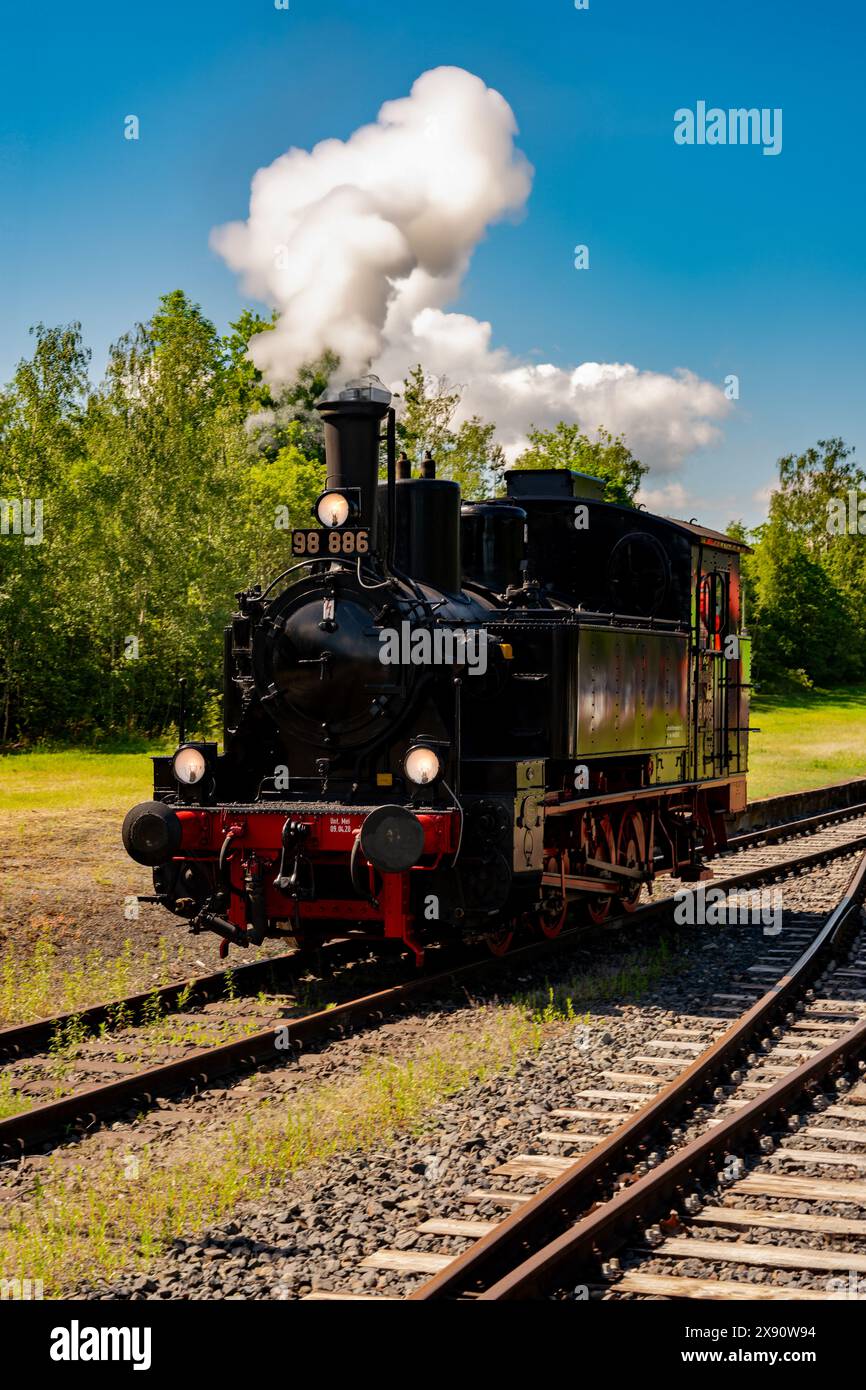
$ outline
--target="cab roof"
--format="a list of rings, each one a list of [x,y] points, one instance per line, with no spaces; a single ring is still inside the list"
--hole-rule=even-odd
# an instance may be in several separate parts
[[[751,553],[751,547],[746,543],[728,535],[700,525],[694,520],[687,522],[678,518],[664,517],[662,519],[693,537],[709,544],[746,553]]]

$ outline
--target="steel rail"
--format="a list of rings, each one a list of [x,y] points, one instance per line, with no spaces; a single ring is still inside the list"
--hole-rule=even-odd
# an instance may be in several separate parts
[[[207,1048],[131,1076],[32,1107],[0,1121],[0,1153],[18,1152],[53,1139],[77,1123],[91,1127],[100,1119],[134,1103],[148,1104],[189,1084],[210,1085],[238,1068],[286,1061],[298,1043],[322,1039],[346,1024],[366,1018],[386,1017],[403,1003],[445,987],[451,988],[479,971],[490,972],[528,963],[585,941],[585,933],[577,928],[562,932],[557,938],[533,941],[498,958],[485,951],[469,961],[432,974],[422,974],[399,984],[302,1017],[277,1020],[259,1033]],[[670,900],[648,906],[643,910],[653,916],[662,916]],[[633,921],[638,914],[627,914],[621,919],[624,925]],[[275,1046],[278,1031],[285,1046]]]
[[[73,1028],[94,1032],[102,1026],[114,1026],[146,1021],[146,1007],[157,1001],[161,1009],[174,1010],[184,994],[197,1003],[219,999],[230,977],[244,994],[269,981],[275,973],[292,979],[295,969],[306,969],[309,957],[298,952],[268,958],[176,982],[62,1014],[0,1028],[0,1060],[7,1061],[50,1046],[54,1038]],[[850,807],[837,809],[765,829],[732,837],[725,848],[711,858],[719,858],[752,845],[810,833],[823,826],[866,814],[865,802]],[[335,938],[318,948],[329,964],[335,964],[370,945],[368,938]],[[655,904],[644,904],[636,912],[609,920],[604,929],[638,920],[641,913],[654,914]]]
[[[0,1151],[27,1147],[54,1138],[66,1128],[78,1122],[88,1127],[107,1114],[134,1103],[152,1104],[155,1099],[187,1084],[211,1084],[239,1067],[253,1067],[288,1059],[293,1053],[295,1044],[323,1037],[346,1023],[392,1010],[402,1001],[453,977],[454,971],[444,976],[417,979],[301,1017],[275,1020],[265,1031],[213,1046],[131,1076],[43,1104],[0,1121]]]
[[[790,836],[794,837],[814,832],[823,826],[832,824],[866,814],[866,801],[846,807],[795,819],[759,830],[744,832],[730,837],[726,845],[719,850],[717,857],[722,857],[729,852],[735,852],[754,844],[771,843]]]
[[[563,1270],[581,1269],[620,1248],[635,1225],[672,1200],[682,1202],[687,1187],[699,1179],[709,1166],[728,1153],[733,1143],[757,1144],[769,1121],[788,1112],[792,1104],[866,1050],[866,1019],[862,1019],[848,1033],[796,1068],[755,1099],[700,1136],[535,1253],[479,1295],[480,1300],[497,1301],[538,1296],[551,1289]]]
[[[62,1037],[65,1030],[85,1028],[90,1033],[105,1025],[112,1027],[146,1021],[146,1008],[157,1002],[161,1009],[174,1010],[184,995],[196,1003],[209,1002],[223,997],[227,983],[231,981],[240,994],[247,993],[278,976],[289,982],[296,973],[309,968],[309,958],[299,952],[269,957],[224,970],[197,976],[63,1014],[0,1028],[0,1059],[5,1061],[50,1046],[55,1037]],[[343,958],[347,946],[357,944],[340,937],[321,949],[334,957],[334,963]]]
[[[586,931],[575,927],[554,938],[531,942],[498,959],[485,953],[468,962],[416,978],[303,1017],[276,1021],[263,1032],[207,1048],[131,1076],[33,1107],[0,1121],[0,1153],[21,1151],[56,1138],[78,1123],[91,1128],[100,1118],[136,1103],[146,1105],[189,1084],[211,1085],[240,1067],[279,1063],[292,1044],[324,1037],[342,1024],[391,1012],[405,1002],[456,984],[475,973],[527,963],[586,941]],[[866,835],[714,881],[713,887],[728,892],[794,873],[866,849]],[[629,927],[640,921],[670,918],[676,900],[669,897],[612,920],[599,930],[610,931],[612,927]],[[277,1050],[274,1038],[279,1029],[286,1046]]]
[[[497,1300],[531,1296],[550,1286],[562,1269],[601,1255],[638,1216],[656,1206],[663,1197],[679,1193],[696,1171],[735,1137],[754,1131],[754,1124],[824,1075],[843,1058],[854,1055],[866,1045],[866,1020],[756,1100],[606,1201],[611,1184],[624,1173],[631,1172],[666,1129],[705,1094],[781,1013],[785,1012],[825,967],[846,936],[866,894],[866,852],[850,877],[843,895],[815,939],[786,974],[657,1095],[573,1165],[409,1297],[417,1301],[464,1297]]]

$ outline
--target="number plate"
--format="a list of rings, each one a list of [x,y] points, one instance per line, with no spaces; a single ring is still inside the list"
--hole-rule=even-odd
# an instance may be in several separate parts
[[[345,528],[341,529],[318,529],[296,530],[291,531],[292,551],[293,555],[299,557],[317,557],[366,555],[369,551],[369,530],[365,528]]]

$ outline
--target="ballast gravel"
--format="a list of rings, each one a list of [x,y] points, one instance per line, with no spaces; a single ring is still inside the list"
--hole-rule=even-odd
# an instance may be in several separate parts
[[[383,1147],[345,1153],[295,1174],[264,1200],[246,1204],[203,1232],[179,1239],[145,1271],[79,1288],[72,1296],[95,1299],[299,1299],[315,1291],[363,1292],[382,1297],[403,1297],[427,1277],[362,1267],[363,1258],[383,1249],[457,1254],[467,1246],[466,1238],[419,1234],[418,1225],[431,1216],[496,1220],[502,1208],[464,1200],[470,1191],[504,1186],[492,1171],[520,1153],[551,1153],[551,1144],[538,1141],[541,1132],[563,1127],[551,1112],[563,1107],[623,1110],[616,1102],[590,1101],[576,1094],[589,1088],[615,1088],[606,1071],[654,1073],[631,1059],[645,1054],[648,1041],[671,1029],[720,1015],[713,994],[742,988],[746,968],[760,956],[787,946],[786,931],[795,926],[817,931],[850,876],[853,861],[846,859],[783,883],[785,924],[780,934],[767,936],[761,926],[697,927],[679,933],[667,974],[639,999],[591,1005],[589,1022],[550,1024],[539,1050],[523,1055],[510,1071],[469,1086],[428,1113],[421,1132],[402,1134]],[[418,1018],[400,1020],[374,1036],[379,1057],[389,1055],[402,1030],[418,1029]],[[346,1039],[306,1056],[307,1066],[326,1063],[338,1073],[348,1044]],[[550,959],[545,974],[551,985],[575,971],[574,956]],[[455,1008],[441,1020],[444,1028],[472,1020],[472,1007]],[[533,1193],[543,1184],[539,1178],[510,1178],[510,1191]],[[563,1157],[576,1156],[582,1148],[562,1146]],[[526,979],[526,987],[539,984],[537,974]],[[230,1088],[221,1104],[232,1103]]]

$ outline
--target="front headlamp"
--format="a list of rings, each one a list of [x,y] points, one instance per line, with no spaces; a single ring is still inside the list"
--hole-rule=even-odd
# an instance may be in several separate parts
[[[348,497],[340,491],[329,491],[322,495],[318,500],[315,507],[316,518],[323,527],[331,528],[342,527],[347,523],[352,513],[352,505]]]
[[[434,782],[441,773],[441,764],[438,755],[429,747],[419,745],[410,749],[406,755],[403,766],[405,774],[410,781],[416,785],[421,786]]]
[[[172,771],[176,781],[184,785],[193,786],[202,781],[207,769],[207,762],[202,750],[190,744],[179,748],[172,761]]]

